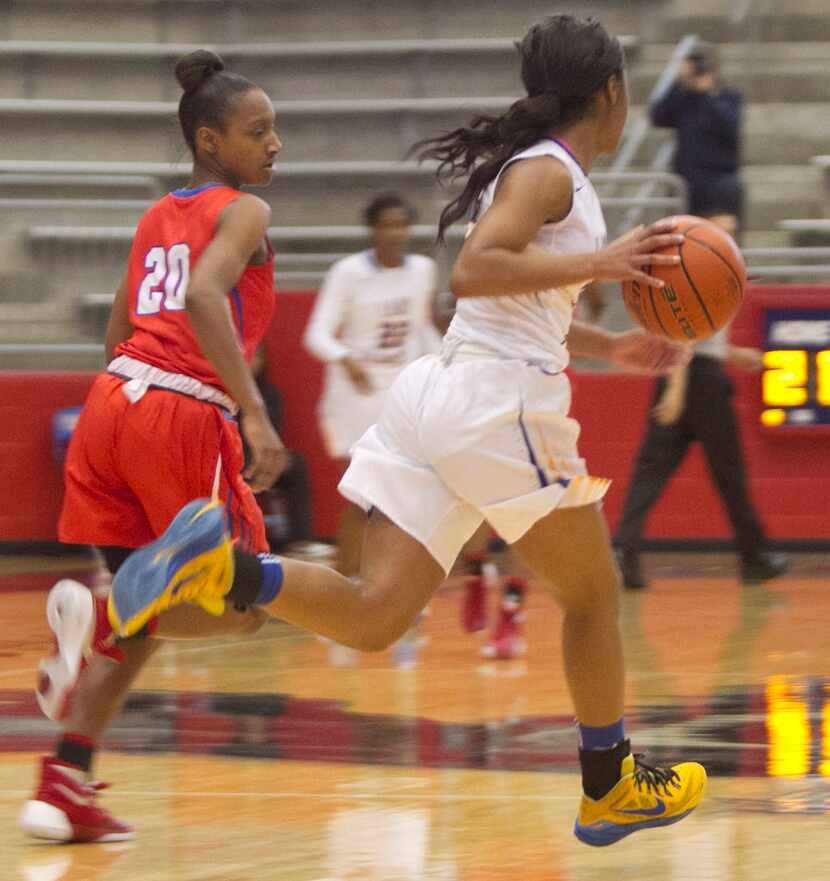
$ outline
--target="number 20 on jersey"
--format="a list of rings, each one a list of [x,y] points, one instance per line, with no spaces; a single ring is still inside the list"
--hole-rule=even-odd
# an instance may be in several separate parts
[[[143,280],[138,292],[136,310],[137,315],[150,315],[163,311],[180,311],[185,309],[185,300],[189,277],[189,263],[190,249],[186,243],[177,243],[167,249],[161,246],[154,246],[146,254],[144,264],[148,271]]]

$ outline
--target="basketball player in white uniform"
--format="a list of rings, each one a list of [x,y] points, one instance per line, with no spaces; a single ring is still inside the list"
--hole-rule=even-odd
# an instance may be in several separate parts
[[[259,603],[275,616],[362,650],[379,650],[398,638],[428,601],[472,533],[486,518],[549,589],[563,611],[561,641],[565,672],[578,720],[583,793],[574,832],[581,841],[596,846],[612,844],[634,831],[678,822],[697,806],[705,791],[706,771],[694,762],[653,769],[632,754],[624,732],[624,663],[617,615],[619,580],[600,504],[608,482],[589,475],[576,447],[580,426],[568,416],[571,389],[564,371],[571,353],[603,358],[622,367],[662,372],[684,363],[682,347],[638,331],[614,334],[571,321],[573,306],[586,282],[634,279],[659,287],[647,267],[677,264],[678,258],[655,253],[681,240],[670,221],[638,229],[607,245],[600,206],[587,175],[597,156],[616,150],[628,112],[622,47],[595,21],[557,14],[532,27],[519,45],[526,95],[499,118],[484,117],[423,145],[422,156],[438,159],[449,174],[469,176],[463,192],[443,211],[440,228],[471,214],[475,222],[454,267],[450,286],[460,302],[440,355],[427,355],[403,370],[387,396],[381,419],[357,443],[340,491],[370,512],[358,585],[321,566],[284,559],[279,593]],[[147,586],[165,581],[154,569],[163,565],[151,545],[128,583],[113,585],[114,603],[142,616],[179,600]],[[206,579],[190,598],[209,607],[224,593],[231,602],[254,603],[260,585],[237,577],[229,591],[219,577]]]
[[[436,266],[431,258],[406,252],[415,211],[403,197],[392,192],[379,194],[364,209],[364,219],[369,230],[372,248],[339,260],[330,268],[316,301],[304,337],[306,348],[326,365],[324,387],[318,409],[321,431],[330,456],[347,461],[353,446],[380,417],[385,396],[403,367],[426,353],[440,350],[441,339],[432,321],[437,279]],[[360,564],[360,550],[365,523],[365,511],[350,503],[343,513],[338,530],[338,571],[350,577],[358,575]],[[329,660],[340,666],[355,663],[355,651],[332,643]],[[417,636],[411,633],[406,644],[397,646],[403,664],[409,665]]]
[[[335,459],[348,460],[352,447],[379,418],[386,394],[403,367],[422,355],[440,349],[440,336],[431,321],[437,281],[435,261],[426,256],[406,253],[414,210],[398,193],[383,193],[374,198],[363,212],[373,247],[337,261],[328,271],[305,332],[305,348],[326,364],[324,388],[318,409],[322,434],[330,455]],[[353,507],[345,513],[339,534],[339,570],[350,577],[359,571],[359,546],[364,520],[363,512]]]
[[[330,454],[336,458],[347,458],[353,445],[380,416],[385,394],[403,367],[420,356],[440,348],[440,338],[432,323],[432,309],[436,285],[435,261],[425,256],[406,253],[413,210],[402,197],[389,193],[377,197],[366,207],[365,218],[371,232],[372,248],[337,261],[328,272],[305,333],[305,343],[308,350],[326,364],[325,386],[319,409],[322,432]]]

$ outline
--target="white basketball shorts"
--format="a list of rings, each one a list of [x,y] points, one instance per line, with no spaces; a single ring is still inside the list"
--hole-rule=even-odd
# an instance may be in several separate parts
[[[352,461],[338,488],[344,496],[366,510],[375,507],[426,547],[448,574],[460,550],[484,519],[510,544],[518,540],[540,519],[559,506],[578,506],[598,501],[605,495],[610,481],[589,476],[577,451],[579,424],[567,415],[570,404],[570,382],[564,373],[553,374],[519,360],[456,352],[448,364],[437,355],[428,355],[406,367],[388,393],[379,422],[371,427],[352,449]]]
[[[348,458],[352,448],[368,429],[379,420],[387,393],[402,368],[397,365],[389,367],[363,363],[372,383],[372,391],[364,394],[355,389],[341,365],[337,364],[327,366],[325,383],[318,409],[320,429],[329,455],[335,458]]]

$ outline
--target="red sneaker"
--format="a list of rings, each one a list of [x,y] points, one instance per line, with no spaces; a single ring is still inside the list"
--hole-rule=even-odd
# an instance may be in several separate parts
[[[96,596],[84,585],[69,579],[64,579],[55,584],[49,593],[47,601],[47,620],[54,635],[54,647],[52,655],[40,662],[38,673],[37,698],[42,711],[48,718],[58,721],[66,717],[80,675],[86,664],[86,657],[93,652],[103,654],[117,661],[123,660],[123,654],[115,645],[113,632],[106,613],[106,600]]]
[[[527,586],[523,579],[511,578],[506,584],[503,596],[498,620],[492,634],[481,650],[482,656],[492,659],[513,659],[525,653],[526,646],[521,629],[523,618],[524,593]]]
[[[71,767],[52,757],[43,757],[40,782],[34,797],[25,803],[20,816],[20,825],[24,833],[33,838],[65,842],[111,842],[131,839],[134,835],[132,827],[118,820],[97,805],[96,800],[99,791],[107,787],[104,783],[80,783],[71,772]]]
[[[487,591],[483,576],[465,578],[464,597],[462,605],[462,627],[467,632],[475,632],[485,629],[487,613],[486,607]]]

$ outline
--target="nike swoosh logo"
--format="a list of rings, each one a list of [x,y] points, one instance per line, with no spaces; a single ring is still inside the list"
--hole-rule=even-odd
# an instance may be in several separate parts
[[[666,813],[666,806],[664,801],[658,798],[655,807],[647,809],[627,810],[618,809],[618,813],[631,815],[650,816],[659,816]]]
[[[176,583],[171,590],[170,595],[172,597],[176,596],[184,587],[204,575],[206,570],[203,568],[185,577]]]

